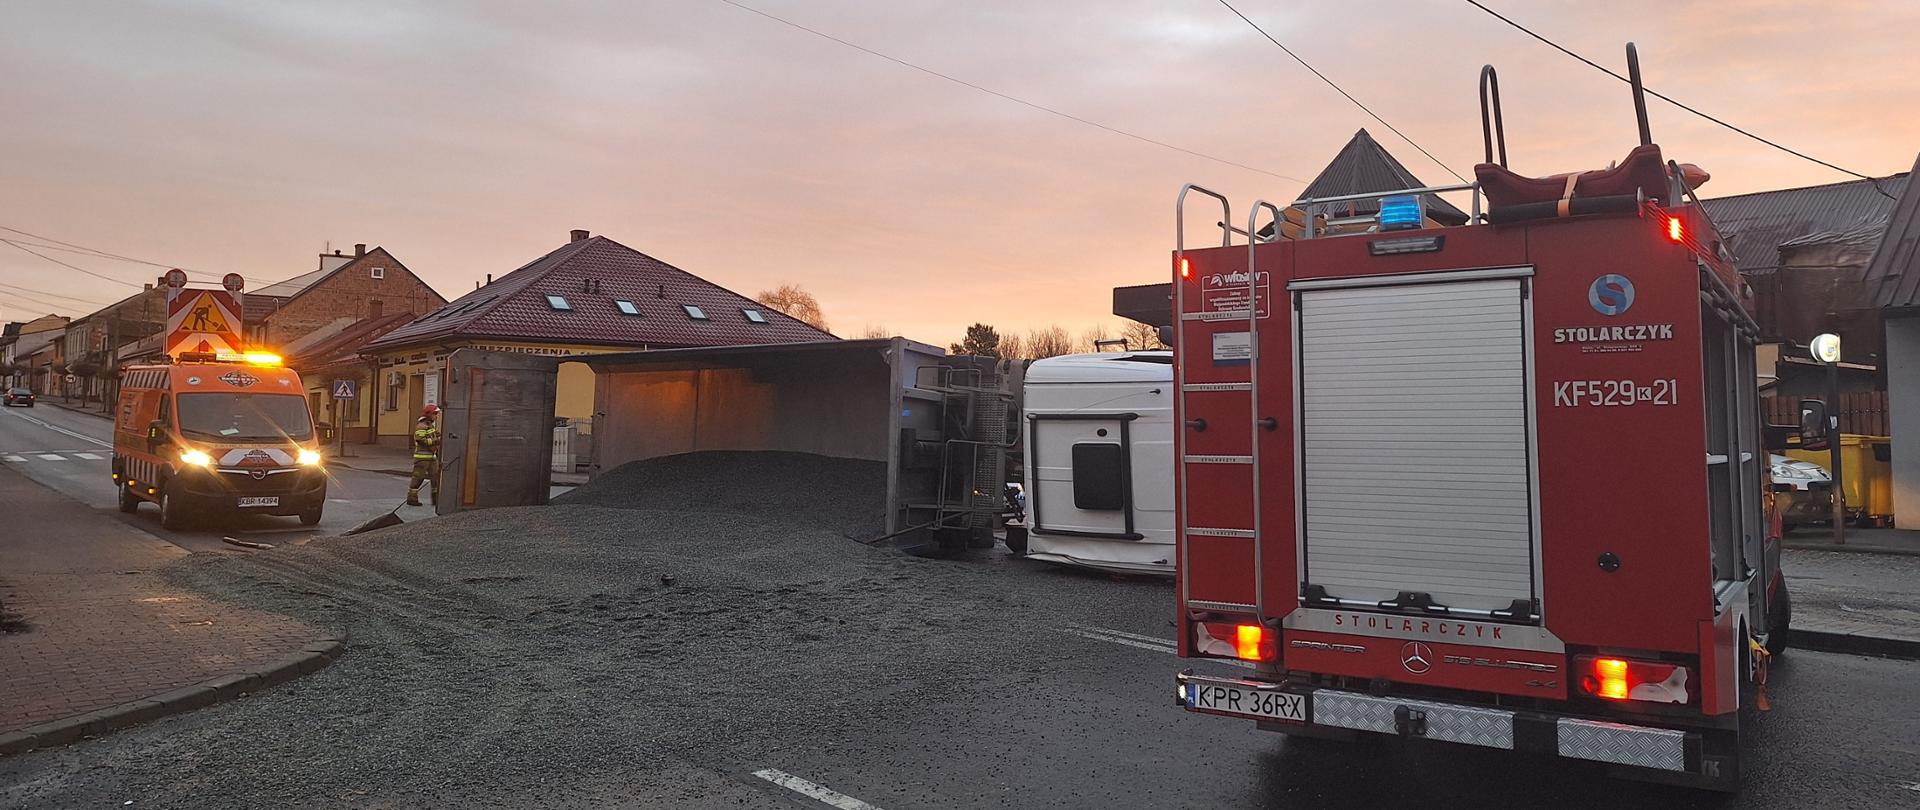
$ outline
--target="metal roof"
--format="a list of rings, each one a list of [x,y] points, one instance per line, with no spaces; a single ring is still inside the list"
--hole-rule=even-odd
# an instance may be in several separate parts
[[[1737,267],[1745,275],[1765,275],[1779,270],[1779,247],[1786,242],[1815,234],[1849,230],[1878,218],[1884,219],[1893,209],[1895,201],[1875,190],[1874,181],[1887,194],[1898,196],[1908,187],[1909,174],[1903,173],[1873,181],[1859,180],[1816,186],[1750,193],[1702,200],[1703,207],[1735,257]]]
[[[1862,277],[1863,288],[1870,297],[1872,305],[1881,309],[1902,309],[1920,307],[1920,193],[1909,183],[1900,194],[1882,238]],[[1920,158],[1916,158],[1914,172],[1920,172]]]
[[[370,350],[471,338],[607,345],[698,347],[834,340],[834,336],[766,306],[605,237],[596,236],[569,243],[369,344]],[[549,303],[549,296],[563,297],[569,308],[561,311]],[[691,318],[686,306],[700,307],[706,319]],[[638,315],[621,312],[618,301],[630,302]],[[756,310],[766,323],[752,322],[744,310]]]
[[[1298,197],[1304,199],[1426,187],[1426,183],[1416,177],[1374,140],[1365,129],[1360,129]],[[1429,193],[1425,197],[1429,215],[1437,221],[1450,226],[1463,224],[1469,219],[1467,214],[1438,196]],[[1372,214],[1378,211],[1377,200],[1311,206],[1311,213],[1323,213],[1331,218]]]

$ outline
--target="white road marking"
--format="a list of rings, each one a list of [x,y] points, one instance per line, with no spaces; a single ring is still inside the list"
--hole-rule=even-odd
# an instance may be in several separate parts
[[[1101,628],[1069,627],[1064,632],[1088,639],[1138,648],[1171,655],[1177,655],[1177,645],[1173,641]],[[1253,662],[1229,659],[1206,658],[1201,660],[1249,669],[1256,668]]]
[[[840,810],[882,810],[876,806],[861,800],[842,794],[820,785],[778,770],[770,769],[755,771],[752,775],[793,791]]]
[[[1916,782],[1912,783],[1905,783],[1899,786],[1910,791],[1920,792],[1920,782]]]
[[[24,457],[15,455],[6,455],[3,457],[5,461],[15,463],[22,463],[28,460]]]
[[[63,461],[67,460],[63,456],[52,454],[42,454],[37,456],[39,458],[46,461]]]
[[[101,448],[111,449],[111,442],[105,441],[83,434],[60,427],[34,417],[24,415],[11,410],[5,412],[33,423],[49,430],[90,443]]]
[[[1083,630],[1104,635],[1130,639],[1162,645],[1171,648],[1177,647],[1177,643],[1173,640],[1137,634],[1103,627],[1079,625],[1072,625],[1072,629]]]
[[[74,453],[77,458],[88,460],[103,460],[102,456],[92,453],[83,453]]]

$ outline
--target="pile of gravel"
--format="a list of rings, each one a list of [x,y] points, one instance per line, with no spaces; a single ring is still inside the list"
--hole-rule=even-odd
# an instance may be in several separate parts
[[[858,539],[876,538],[885,532],[886,465],[880,462],[776,451],[707,451],[631,462],[597,475],[593,481],[553,500],[555,504],[637,509],[714,512],[757,517],[820,528]]]

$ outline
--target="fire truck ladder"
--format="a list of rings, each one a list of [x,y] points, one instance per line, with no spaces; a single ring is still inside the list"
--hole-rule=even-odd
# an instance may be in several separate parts
[[[1177,450],[1182,466],[1179,489],[1179,516],[1190,517],[1187,467],[1198,464],[1249,464],[1252,519],[1250,527],[1219,527],[1181,526],[1184,535],[1251,539],[1254,547],[1255,598],[1252,606],[1191,599],[1189,588],[1190,546],[1183,542],[1180,575],[1189,608],[1243,610],[1251,606],[1257,616],[1264,613],[1263,579],[1260,575],[1261,548],[1259,491],[1259,429],[1276,430],[1278,421],[1258,417],[1258,276],[1253,249],[1261,242],[1256,228],[1260,209],[1267,209],[1274,217],[1277,240],[1283,215],[1277,206],[1262,200],[1255,203],[1249,214],[1246,231],[1249,251],[1245,309],[1188,313],[1185,305],[1186,291],[1185,277],[1190,272],[1185,253],[1184,204],[1189,191],[1213,198],[1222,206],[1221,247],[1230,247],[1234,229],[1230,202],[1222,195],[1197,185],[1184,185],[1176,202],[1176,265],[1183,281],[1175,284],[1175,307],[1179,320],[1175,349],[1185,352],[1194,338],[1190,324],[1245,319],[1248,345],[1246,380],[1187,383],[1185,361],[1174,364],[1184,417],[1187,412],[1186,403],[1189,393],[1246,392],[1250,443],[1246,455],[1193,455],[1188,452],[1188,431],[1200,432],[1207,429],[1205,418],[1188,418],[1178,433]]]

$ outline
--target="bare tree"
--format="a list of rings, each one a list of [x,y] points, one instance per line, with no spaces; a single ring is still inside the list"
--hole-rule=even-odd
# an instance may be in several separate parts
[[[1062,355],[1074,352],[1071,336],[1065,328],[1055,324],[1045,328],[1030,330],[1026,342],[1026,351],[1032,358],[1037,359]]]
[[[892,333],[888,328],[883,325],[869,325],[862,328],[858,336],[861,339],[884,339],[893,337]]]
[[[822,331],[828,331],[828,324],[818,301],[813,295],[797,285],[788,283],[768,291],[763,291],[755,297],[759,302],[791,317],[806,323]]]
[[[1018,333],[1010,332],[1000,336],[999,344],[1000,356],[1005,359],[1016,360],[1030,359],[1024,337]]]
[[[1128,348],[1132,350],[1147,350],[1163,348],[1157,327],[1137,321],[1130,321],[1123,325],[1120,331],[1120,336],[1128,341]]]
[[[1097,324],[1083,333],[1080,340],[1075,346],[1075,350],[1081,352],[1093,352],[1101,350],[1098,343],[1111,338],[1108,328],[1105,324]]]

